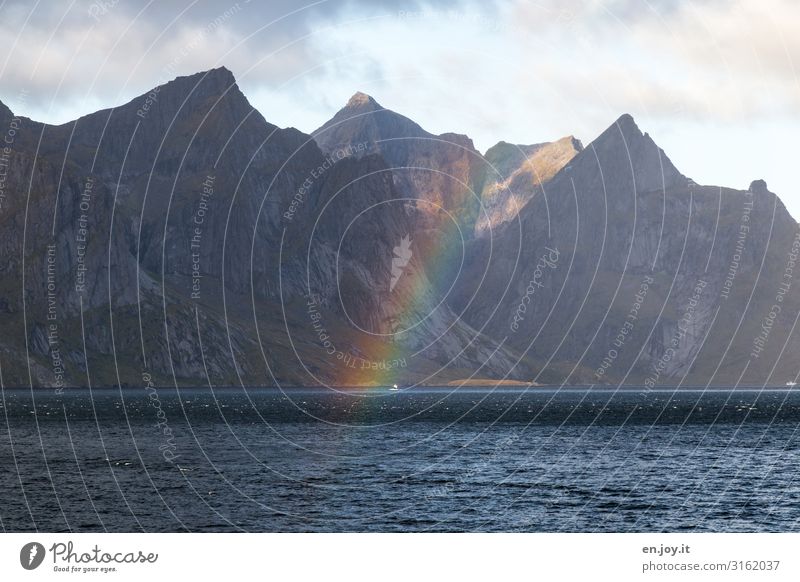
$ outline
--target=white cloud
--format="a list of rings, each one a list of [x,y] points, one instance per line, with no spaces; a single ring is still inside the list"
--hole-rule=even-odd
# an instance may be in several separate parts
[[[520,0],[490,4],[461,0],[425,4],[400,1],[332,0],[303,7],[290,0],[255,2],[119,2],[96,20],[89,16],[90,0],[82,0],[68,10],[61,2],[42,3],[34,10],[22,2],[3,4],[0,27],[8,52],[0,77],[0,97],[16,111],[47,121],[64,121],[93,110],[124,102],[170,77],[225,65],[235,72],[242,88],[269,121],[310,131],[325,122],[357,89],[372,93],[382,104],[410,116],[430,130],[467,132],[484,149],[501,139],[529,144],[573,133],[587,142],[625,111],[633,114],[667,151],[681,169],[699,181],[744,187],[754,177],[764,177],[798,216],[800,200],[790,163],[783,154],[794,149],[790,137],[800,132],[800,91],[795,64],[800,62],[799,3],[792,0],[693,1],[589,0]],[[24,105],[18,95],[23,86],[29,92]]]

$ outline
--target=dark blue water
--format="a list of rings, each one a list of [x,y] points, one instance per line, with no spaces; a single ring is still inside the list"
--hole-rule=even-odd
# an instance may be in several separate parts
[[[800,391],[642,391],[423,389],[395,392],[376,390],[337,393],[326,389],[297,389],[284,393],[272,389],[180,390],[162,388],[149,394],[143,389],[76,391],[58,395],[50,391],[4,391],[0,413],[0,526],[8,531],[800,531]]]

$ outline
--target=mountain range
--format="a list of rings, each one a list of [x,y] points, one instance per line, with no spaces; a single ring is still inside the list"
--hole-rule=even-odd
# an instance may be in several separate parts
[[[482,154],[464,134],[434,134],[358,92],[332,119],[310,134],[277,127],[251,106],[228,69],[220,68],[173,80],[121,106],[54,127],[18,116],[0,103],[0,129],[5,137],[0,160],[0,371],[3,386],[54,387],[128,385],[354,385],[495,383],[677,385],[782,385],[798,376],[800,298],[793,280],[800,243],[798,224],[762,179],[741,190],[698,184],[682,174],[630,115],[623,115],[586,146],[573,136],[529,145],[500,142]]]

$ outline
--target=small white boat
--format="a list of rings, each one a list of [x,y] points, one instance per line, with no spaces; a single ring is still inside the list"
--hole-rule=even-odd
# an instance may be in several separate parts
[[[786,385],[788,387],[794,387],[798,384],[796,382],[790,381],[791,382],[787,382]]]
[[[392,384],[394,385],[390,388],[388,389],[391,391],[398,391],[399,389],[398,385],[396,384]]]

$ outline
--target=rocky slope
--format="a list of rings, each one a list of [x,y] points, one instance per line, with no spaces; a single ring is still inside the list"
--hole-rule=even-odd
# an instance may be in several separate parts
[[[2,275],[3,374],[7,385],[139,384],[145,375],[165,384],[371,383],[383,381],[379,374],[428,379],[488,366],[489,375],[503,375],[513,358],[456,317],[432,290],[418,256],[408,260],[401,283],[391,290],[393,248],[413,230],[405,204],[392,202],[398,197],[392,171],[380,153],[330,158],[305,133],[271,125],[249,103],[225,68],[177,79],[113,110],[100,111],[56,128],[24,119],[9,156],[0,251],[5,260]]]
[[[446,221],[454,220],[466,222],[475,218],[480,201],[471,188],[485,164],[483,159],[467,136],[451,133],[433,135],[408,118],[382,107],[372,97],[357,92],[334,117],[312,134],[322,149],[327,152],[335,152],[344,148],[362,145],[371,151],[379,152],[393,169],[393,178],[400,194],[410,198],[422,217],[429,217],[431,227],[438,227]]]
[[[484,236],[501,225],[514,219],[522,208],[538,193],[543,191],[547,183],[583,149],[581,142],[570,135],[554,142],[531,145],[518,145],[500,142],[488,150],[485,155],[486,163],[479,185],[481,192],[482,209],[478,214],[475,228],[477,236]]]
[[[540,379],[571,382],[621,382],[647,385],[764,383],[783,384],[797,376],[798,337],[793,332],[800,307],[800,295],[790,286],[798,242],[798,226],[778,198],[757,180],[746,191],[698,185],[680,173],[660,148],[625,114],[549,181],[542,196],[534,197],[515,220],[489,240],[475,240],[469,253],[471,259],[453,305],[470,305],[466,316],[472,325],[485,326],[491,336],[508,338],[509,344],[541,361]],[[481,286],[468,284],[483,277]]]
[[[143,383],[202,385],[447,383],[460,378],[645,384],[782,383],[794,378],[798,345],[794,324],[800,311],[793,275],[799,244],[798,225],[761,180],[742,191],[698,185],[681,174],[647,134],[643,134],[630,116],[624,116],[584,149],[574,137],[532,146],[497,145],[481,156],[466,136],[432,134],[360,93],[312,136],[270,124],[243,96],[232,74],[224,68],[177,79],[125,104],[55,127],[19,117],[0,105],[0,128],[14,139],[0,159],[0,370],[4,386],[139,385]]]

